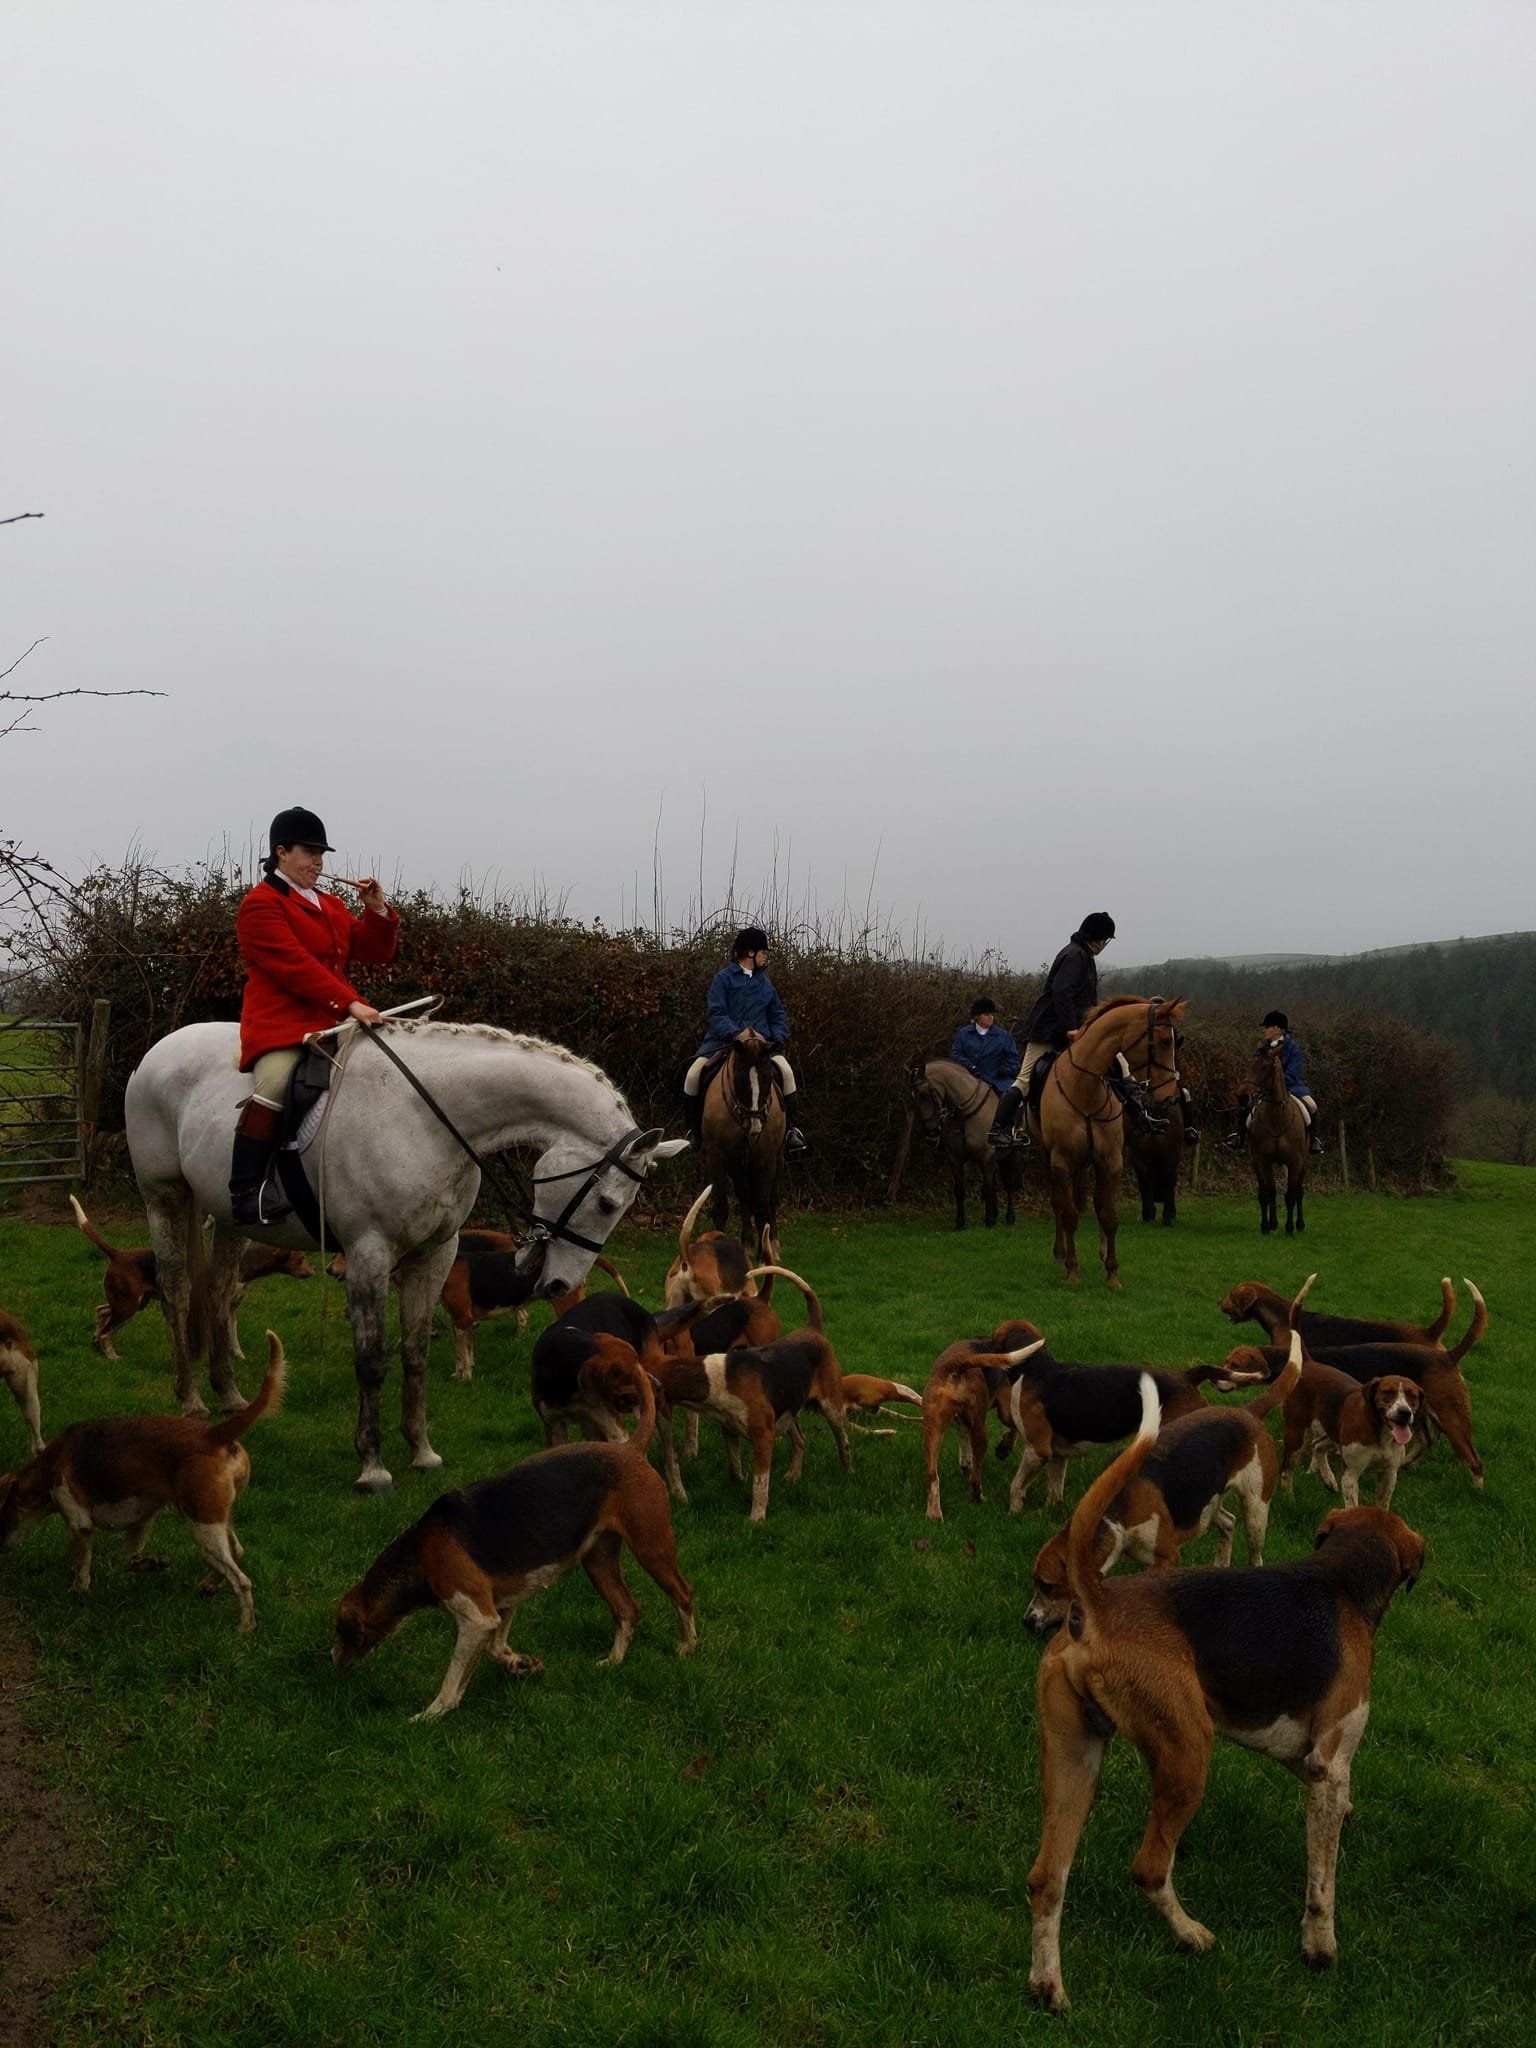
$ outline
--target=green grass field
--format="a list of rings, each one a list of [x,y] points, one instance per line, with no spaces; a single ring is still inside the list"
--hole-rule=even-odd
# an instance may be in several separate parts
[[[1430,1539],[1425,1578],[1385,1620],[1339,1876],[1340,1968],[1316,1978],[1300,1962],[1305,1791],[1275,1765],[1223,1744],[1178,1864],[1183,1899],[1220,1937],[1209,1955],[1180,1955],[1126,1873],[1146,1816],[1146,1776],[1128,1745],[1115,1744],[1066,1903],[1063,1956],[1073,2016],[1053,2022],[1027,2003],[1028,1897],[1039,1815],[1033,1696],[1039,1648],[1021,1626],[1031,1556],[1051,1525],[1039,1492],[1010,1520],[1001,1466],[973,1509],[945,1449],[945,1523],[924,1522],[919,1431],[856,1437],[851,1477],[814,1417],[802,1483],[775,1482],[767,1526],[753,1530],[716,1438],[707,1437],[675,1523],[701,1626],[698,1654],[677,1660],[670,1604],[630,1565],[646,1614],[624,1667],[601,1670],[609,1617],[579,1571],[527,1606],[512,1639],[547,1665],[533,1684],[482,1666],[460,1712],[433,1726],[408,1725],[438,1686],[453,1634],[443,1616],[422,1616],[343,1683],[326,1660],[335,1598],[439,1489],[500,1469],[540,1443],[526,1393],[528,1337],[502,1322],[481,1331],[475,1383],[453,1384],[446,1333],[434,1343],[430,1406],[442,1474],[413,1476],[394,1436],[395,1494],[356,1498],[350,1346],[329,1284],[268,1283],[243,1311],[251,1393],[263,1321],[282,1332],[293,1365],[287,1409],[249,1437],[255,1473],[238,1517],[260,1625],[239,1639],[233,1600],[196,1598],[200,1560],[173,1516],[154,1535],[169,1571],[125,1576],[103,1535],[92,1593],[74,1597],[57,1520],[0,1563],[0,1599],[37,1648],[36,1718],[91,1821],[104,1944],[55,2007],[63,2042],[642,2044],[658,2048],[1072,2041],[1125,2044],[1458,2044],[1526,2038],[1536,2012],[1536,1600],[1533,1595],[1536,1172],[1471,1166],[1454,1193],[1428,1200],[1317,1198],[1305,1239],[1260,1241],[1252,1199],[1189,1203],[1176,1229],[1122,1229],[1123,1297],[1090,1278],[1073,1293],[1050,1264],[1047,1223],[952,1236],[943,1213],[791,1220],[784,1256],[819,1288],[844,1366],[917,1382],[947,1340],[1027,1313],[1062,1355],[1181,1364],[1222,1355],[1234,1339],[1214,1302],[1242,1277],[1289,1288],[1316,1267],[1318,1306],[1428,1317],[1442,1272],[1479,1281],[1493,1322],[1467,1367],[1488,1487],[1479,1496],[1443,1445],[1401,1480],[1394,1506]],[[121,1333],[116,1367],[87,1346],[100,1262],[73,1229],[0,1222],[0,1302],[30,1324],[41,1351],[44,1424],[167,1405],[167,1336],[152,1312]],[[1271,1521],[1271,1559],[1302,1554],[1332,1497],[1306,1476]],[[620,1262],[654,1305],[671,1243],[652,1234],[622,1242]],[[19,1419],[0,1403],[0,1464],[21,1450]],[[1069,1498],[1080,1498],[1092,1460],[1071,1468]]]

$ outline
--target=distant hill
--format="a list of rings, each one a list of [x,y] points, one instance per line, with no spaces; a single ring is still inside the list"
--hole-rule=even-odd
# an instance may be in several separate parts
[[[1468,1093],[1486,1089],[1525,1100],[1536,1100],[1536,931],[1387,948],[1348,956],[1280,954],[1174,960],[1114,970],[1113,983],[1105,976],[1105,992],[1155,990],[1240,1009],[1257,1021],[1269,1007],[1284,1009],[1305,1044],[1307,1009],[1377,1010],[1399,1017],[1452,1043],[1462,1058],[1461,1088]]]

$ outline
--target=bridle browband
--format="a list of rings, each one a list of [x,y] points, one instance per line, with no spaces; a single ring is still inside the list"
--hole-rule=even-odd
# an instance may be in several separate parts
[[[566,1227],[603,1172],[612,1166],[640,1185],[646,1179],[621,1156],[641,1133],[637,1125],[621,1135],[599,1159],[558,1174],[536,1175],[529,1184],[516,1166],[508,1162],[506,1174],[480,1154],[459,1130],[426,1087],[376,1029],[367,1028],[361,1036],[377,1045],[494,1189],[514,1231],[529,1248],[548,1244],[560,1239],[597,1254],[603,1245]],[[531,1187],[573,1179],[585,1174],[586,1178],[553,1223],[546,1223],[535,1214]]]

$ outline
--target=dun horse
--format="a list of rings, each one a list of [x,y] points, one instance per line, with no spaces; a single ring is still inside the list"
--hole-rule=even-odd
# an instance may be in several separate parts
[[[1001,1154],[987,1142],[999,1099],[991,1087],[953,1059],[935,1057],[915,1060],[910,1073],[911,1107],[927,1138],[943,1153],[952,1174],[957,1230],[965,1228],[965,1190],[967,1166],[980,1169],[985,1225],[990,1229],[997,1224],[999,1178],[1005,1195],[1005,1221],[1015,1223],[1015,1202],[1020,1180],[1019,1154],[1012,1150]]]
[[[776,1240],[776,1198],[783,1157],[786,1121],[778,1073],[770,1043],[748,1027],[728,1048],[706,1085],[701,1127],[702,1173],[714,1188],[711,1213],[715,1229],[726,1229],[733,1191],[740,1213],[742,1242],[752,1246],[761,1245],[765,1227]]]
[[[1110,1289],[1120,1291],[1116,1246],[1116,1198],[1124,1161],[1124,1129],[1121,1106],[1104,1077],[1120,1053],[1133,1054],[1139,1041],[1149,1040],[1155,1058],[1173,1065],[1174,1028],[1185,1012],[1186,1000],[1116,996],[1090,1010],[1075,1040],[1052,1061],[1038,1108],[1029,1107],[1029,1130],[1048,1160],[1056,1227],[1054,1256],[1073,1285],[1079,1278],[1075,1244],[1076,1223],[1086,1205],[1088,1177],[1092,1174],[1099,1229],[1099,1251]]]
[[[375,1492],[392,1484],[379,1453],[379,1395],[387,1368],[386,1311],[391,1272],[399,1268],[403,1432],[418,1470],[441,1465],[428,1439],[424,1387],[430,1321],[480,1184],[480,1169],[380,1050],[356,1032],[341,1035],[345,1051],[305,1164],[322,1200],[325,1230],[347,1253],[346,1283],[359,1401],[356,1447],[363,1464],[358,1489]],[[515,1143],[537,1143],[534,1216],[519,1270],[537,1275],[536,1295],[547,1300],[570,1292],[584,1279],[602,1243],[627,1211],[653,1162],[686,1149],[686,1142],[637,1129],[620,1092],[590,1063],[560,1047],[485,1025],[395,1022],[378,1028],[481,1157]],[[309,1250],[315,1243],[296,1216],[240,1234],[231,1225],[227,1181],[236,1110],[250,1083],[237,1069],[237,1026],[205,1022],[174,1031],[151,1047],[127,1086],[126,1129],[133,1165],[149,1217],[183,1412],[203,1413],[194,1368],[206,1345],[211,1379],[226,1411],[245,1406],[230,1370],[228,1300],[244,1235]],[[204,1249],[202,1218],[215,1219],[211,1252]]]
[[[1303,1186],[1308,1155],[1307,1125],[1305,1114],[1289,1092],[1278,1051],[1262,1049],[1255,1053],[1248,1078],[1248,1094],[1257,1098],[1249,1118],[1247,1135],[1249,1155],[1256,1174],[1261,1221],[1261,1235],[1277,1231],[1276,1167],[1283,1164],[1286,1175],[1286,1235],[1304,1231]]]
[[[1150,1025],[1151,1013],[1149,1009],[1149,1029],[1126,1056],[1133,1077],[1144,1086],[1146,1103],[1167,1119],[1167,1128],[1157,1133],[1133,1129],[1126,1132],[1126,1147],[1140,1193],[1142,1222],[1153,1222],[1161,1205],[1163,1226],[1172,1226],[1177,1216],[1176,1191],[1186,1138],[1184,1106],[1180,1095],[1176,1035],[1173,1060],[1166,1061],[1157,1054]]]

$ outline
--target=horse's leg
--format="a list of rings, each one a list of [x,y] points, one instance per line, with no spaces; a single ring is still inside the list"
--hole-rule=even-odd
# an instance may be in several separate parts
[[[1140,1198],[1142,1223],[1152,1223],[1156,1218],[1156,1193],[1151,1163],[1145,1160],[1139,1149],[1132,1156],[1132,1164]]]
[[[1006,1198],[1005,1223],[1011,1226],[1016,1222],[1016,1196],[1018,1185],[1017,1159],[1011,1154],[1004,1160],[1002,1168],[1002,1182]]]
[[[1064,1267],[1070,1284],[1077,1284],[1078,1270],[1075,1248],[1075,1230],[1078,1212],[1075,1200],[1074,1171],[1070,1164],[1053,1153],[1051,1167],[1051,1192],[1056,1221],[1055,1260]]]
[[[183,1415],[201,1417],[207,1413],[197,1382],[196,1367],[203,1349],[200,1339],[201,1305],[194,1315],[193,1289],[201,1290],[205,1257],[199,1217],[187,1184],[179,1181],[170,1189],[149,1185],[142,1189],[156,1261],[161,1306],[170,1335],[173,1359],[175,1396]]]
[[[389,1490],[393,1479],[380,1458],[379,1394],[387,1369],[387,1296],[392,1261],[390,1248],[379,1238],[361,1240],[347,1247],[346,1292],[354,1345],[354,1368],[358,1386],[359,1404],[355,1445],[363,1466],[355,1488],[366,1493]]]
[[[1307,1158],[1305,1136],[1294,1170],[1294,1215],[1296,1232],[1304,1234],[1305,1226],[1303,1200]]]
[[[437,1247],[401,1263],[399,1273],[402,1376],[402,1433],[411,1448],[413,1469],[434,1470],[443,1463],[428,1441],[425,1396],[425,1377],[432,1318],[448,1274],[457,1258],[457,1236]]]
[[[1264,1155],[1255,1153],[1254,1160],[1261,1220],[1261,1234],[1269,1234],[1276,1226],[1275,1180],[1272,1162]]]
[[[981,1160],[982,1187],[984,1206],[984,1223],[987,1228],[995,1228],[998,1218],[998,1161],[994,1148],[987,1147]]]
[[[235,1382],[230,1359],[231,1311],[242,1240],[232,1228],[216,1223],[206,1273],[206,1335],[210,1377],[224,1413],[241,1411],[247,1404]]]
[[[963,1145],[945,1144],[951,1172],[955,1205],[955,1229],[959,1231],[965,1229],[965,1157]]]
[[[1177,1147],[1169,1143],[1163,1160],[1162,1221],[1164,1228],[1173,1225],[1177,1215],[1176,1199],[1178,1178],[1183,1155],[1183,1138],[1180,1130]]]
[[[1099,1250],[1109,1288],[1113,1291],[1122,1291],[1122,1283],[1119,1278],[1116,1249],[1117,1227],[1117,1186],[1119,1174],[1112,1170],[1112,1162],[1096,1160],[1094,1166],[1094,1199],[1100,1234]]]

